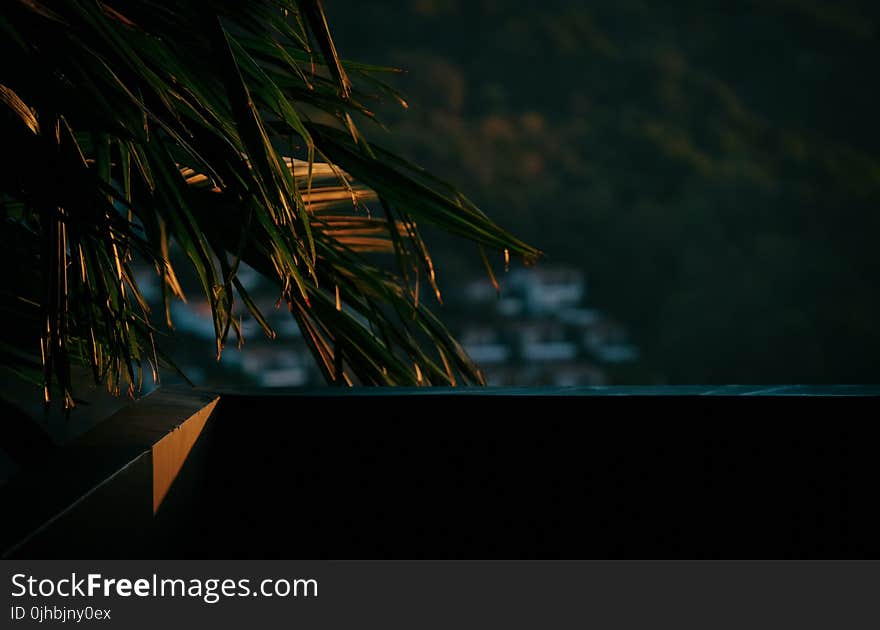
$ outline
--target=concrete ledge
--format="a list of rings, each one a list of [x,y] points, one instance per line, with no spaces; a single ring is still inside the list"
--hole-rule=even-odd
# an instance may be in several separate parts
[[[127,407],[68,447],[59,450],[45,469],[31,470],[0,491],[4,517],[0,523],[0,543],[5,556],[22,558],[283,557],[387,558],[671,557],[880,557],[880,521],[872,511],[880,466],[875,453],[878,386],[726,386],[577,388],[227,390],[219,392],[165,388]]]
[[[100,539],[101,532],[126,527],[137,533],[148,525],[219,400],[216,394],[185,388],[170,388],[157,391],[119,411],[67,447],[62,449],[41,468],[22,471],[0,490],[4,516],[0,523],[0,549],[4,558],[13,555],[40,537],[42,546],[54,547],[47,538],[62,536],[66,527],[58,526],[66,520],[79,519],[90,524],[84,528],[69,529]]]
[[[685,385],[669,386],[659,385],[641,386],[503,387],[418,387],[306,388],[220,388],[215,391],[222,396],[249,397],[333,397],[363,396],[378,397],[419,396],[425,397],[444,396],[474,396],[485,397],[506,396],[529,397],[605,397],[609,396],[630,397],[650,397],[743,396],[776,397],[785,396],[802,397],[880,397],[880,385],[789,385]]]

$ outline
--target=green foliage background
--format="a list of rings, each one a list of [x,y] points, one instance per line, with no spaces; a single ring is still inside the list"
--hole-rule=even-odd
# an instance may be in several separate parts
[[[398,83],[411,105],[405,115],[389,107],[378,112],[394,131],[394,146],[420,163],[447,176],[514,232],[525,234],[548,255],[548,263],[569,263],[586,269],[593,301],[627,323],[646,358],[629,380],[664,382],[877,382],[880,378],[878,203],[880,199],[880,96],[877,85],[879,23],[875,3],[854,1],[768,0],[727,3],[617,1],[612,3],[433,0],[386,3],[334,2],[327,7],[343,55],[407,68],[408,72]],[[470,270],[462,257],[443,277]],[[437,247],[455,251],[440,238]]]

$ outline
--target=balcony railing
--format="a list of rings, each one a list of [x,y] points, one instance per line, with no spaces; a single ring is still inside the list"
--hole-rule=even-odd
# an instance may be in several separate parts
[[[638,387],[499,389],[223,390],[161,389],[115,413],[69,445],[24,469],[0,489],[4,516],[0,525],[0,543],[5,557],[445,557],[645,556],[657,541],[699,558],[716,531],[733,526],[759,535],[771,554],[799,556],[798,527],[825,519],[832,557],[879,551],[877,520],[864,518],[857,508],[879,477],[873,437],[880,386]],[[844,540],[860,540],[864,548],[843,548]],[[851,501],[842,512],[840,488]],[[745,549],[746,555],[761,556],[761,549]],[[732,553],[737,541],[725,540]]]

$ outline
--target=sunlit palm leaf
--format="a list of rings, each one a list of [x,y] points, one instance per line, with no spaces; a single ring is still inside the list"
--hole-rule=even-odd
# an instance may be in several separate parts
[[[236,275],[242,261],[276,283],[328,380],[340,384],[444,384],[482,381],[479,371],[419,296],[419,276],[425,277],[439,297],[433,264],[415,222],[426,222],[487,247],[533,261],[538,252],[500,228],[450,186],[365,140],[354,118],[370,119],[371,89],[400,98],[377,77],[389,69],[340,61],[319,0],[193,1],[95,0],[10,0],[0,15],[0,126],[12,163],[0,172],[0,206],[8,261],[24,271],[2,291],[4,313],[10,322],[1,338],[3,366],[22,374],[33,370],[33,356],[39,358],[47,401],[56,382],[70,406],[70,365],[84,364],[113,390],[137,390],[146,366],[156,373],[164,359],[157,349],[152,316],[134,278],[131,265],[140,259],[156,268],[166,302],[184,296],[168,253],[177,246],[194,270],[212,310],[219,357],[241,303],[271,337],[274,332]],[[399,262],[396,274],[374,257],[391,254]]]

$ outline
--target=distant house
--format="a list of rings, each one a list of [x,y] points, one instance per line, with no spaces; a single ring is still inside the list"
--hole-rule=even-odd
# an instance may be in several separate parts
[[[307,385],[310,380],[311,362],[306,354],[300,351],[265,344],[242,352],[242,370],[249,375],[260,385],[264,387],[289,387]]]
[[[467,283],[462,292],[465,310],[478,304],[481,309],[481,325],[474,325],[472,314],[467,320],[460,336],[464,347],[475,361],[482,366],[490,385],[601,385],[607,383],[606,367],[638,360],[639,349],[629,342],[625,329],[595,308],[586,306],[587,287],[584,275],[580,270],[562,267],[545,268],[516,270],[502,276],[500,295],[485,278]]]
[[[509,293],[522,299],[525,312],[532,315],[558,314],[565,309],[579,304],[586,298],[586,286],[583,273],[577,270],[566,268],[552,268],[548,269],[518,270],[511,272],[505,280],[505,293]]]
[[[625,328],[594,307],[586,304],[587,284],[582,271],[563,267],[518,269],[502,276],[500,295],[485,277],[463,284],[452,308],[447,306],[443,316],[457,331],[458,339],[492,385],[538,385],[559,386],[608,384],[611,367],[639,360],[639,350],[629,339]],[[221,382],[225,379],[242,379],[264,387],[290,387],[322,384],[322,376],[307,348],[296,323],[285,308],[276,309],[278,288],[264,281],[249,269],[242,269],[248,288],[280,339],[275,341],[268,340],[252,317],[243,312],[241,324],[246,343],[241,351],[236,349],[232,332],[221,362],[212,365],[209,373],[203,373],[200,367],[184,365],[197,381]],[[213,351],[214,329],[208,305],[201,299],[188,303],[172,302],[172,316],[179,334],[178,343],[181,350],[190,347]]]
[[[634,345],[628,342],[625,330],[618,324],[610,322],[603,322],[587,331],[583,338],[583,343],[590,353],[603,362],[608,363],[625,363],[637,360],[640,355],[638,348]]]
[[[460,341],[472,359],[480,365],[503,363],[509,360],[512,354],[510,348],[500,340],[499,334],[496,329],[484,326],[469,326],[460,337]]]

